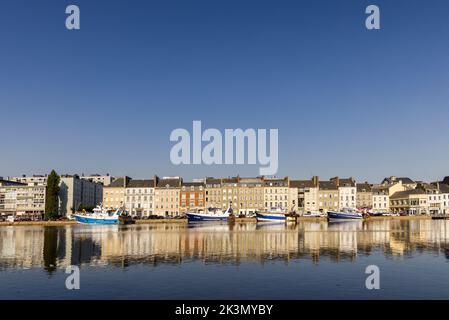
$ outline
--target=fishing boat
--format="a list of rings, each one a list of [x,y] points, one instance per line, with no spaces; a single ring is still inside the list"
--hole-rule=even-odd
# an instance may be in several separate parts
[[[358,220],[363,219],[363,215],[355,209],[351,208],[344,208],[340,211],[329,211],[327,212],[328,218],[330,221],[351,220]]]
[[[203,210],[199,210],[196,212],[189,212],[186,214],[189,222],[198,221],[225,221],[229,218],[232,213],[232,208],[230,207],[225,211],[223,213],[222,209],[216,208],[209,208],[205,211]]]
[[[326,217],[327,215],[325,213],[321,212],[308,212],[303,214],[303,217],[314,217],[312,218]]]
[[[286,214],[285,210],[280,207],[276,207],[278,208],[273,208],[270,210],[266,212],[258,212],[256,213],[256,217],[257,221],[277,221],[281,222],[286,221]]]
[[[103,208],[101,204],[94,208],[92,213],[88,213],[86,212],[74,214],[73,216],[78,223],[89,224],[118,224],[120,215],[124,212],[120,208],[116,210],[112,210]]]

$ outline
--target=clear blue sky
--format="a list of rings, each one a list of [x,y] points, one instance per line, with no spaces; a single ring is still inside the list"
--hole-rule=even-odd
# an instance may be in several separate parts
[[[201,120],[206,128],[279,128],[279,176],[289,175],[297,178],[347,176],[378,183],[384,176],[395,175],[430,180],[449,175],[449,1],[394,1],[268,1],[232,0],[126,1],[72,0],[36,1],[2,0],[0,6],[0,98],[1,132],[0,176],[45,173],[54,168],[60,173],[106,173],[144,178],[154,175],[181,175],[188,179],[200,176],[257,175],[259,166],[174,166],[169,162],[170,132],[177,127],[191,130],[192,120]],[[65,30],[65,6],[76,3],[81,8],[81,31]],[[376,3],[381,9],[381,31],[365,30],[365,7]]]

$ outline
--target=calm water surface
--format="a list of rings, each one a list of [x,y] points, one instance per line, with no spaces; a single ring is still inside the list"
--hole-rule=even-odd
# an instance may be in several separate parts
[[[162,224],[123,226],[96,226],[82,225],[58,227],[21,226],[0,228],[0,299],[390,299],[449,299],[449,220],[379,220],[368,222],[302,222],[296,225],[277,225],[248,223],[231,225],[214,223],[189,225]],[[380,290],[366,290],[365,285],[365,268],[372,263],[380,268]],[[67,290],[65,268],[70,265],[80,266],[81,290]]]

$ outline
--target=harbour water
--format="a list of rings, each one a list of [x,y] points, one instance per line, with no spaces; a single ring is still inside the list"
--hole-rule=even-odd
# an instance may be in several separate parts
[[[53,227],[33,226],[0,226],[0,299],[392,299],[449,299],[449,220],[377,220],[333,223],[323,222],[301,222],[295,225],[242,223],[232,225],[225,223],[132,225],[128,226],[103,226],[77,225]],[[72,264],[80,267],[80,290],[67,290],[65,284],[67,276],[64,269]],[[368,265],[377,265],[380,271],[380,290],[368,290],[364,283],[369,275],[364,272]]]

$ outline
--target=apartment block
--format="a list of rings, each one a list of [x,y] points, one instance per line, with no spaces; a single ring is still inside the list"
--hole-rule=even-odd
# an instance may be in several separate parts
[[[297,212],[300,214],[315,212],[319,211],[318,204],[318,191],[319,177],[315,176],[310,180],[290,180],[290,188],[294,188],[294,190],[297,190]],[[290,197],[294,197],[292,191]]]
[[[355,180],[352,178],[344,178],[334,177],[329,180],[333,182],[338,186],[339,202],[339,209],[348,208],[356,208],[356,203],[357,189]]]
[[[205,208],[206,190],[204,182],[182,182],[180,193],[180,213],[195,212],[199,210],[204,210]]]
[[[126,176],[115,179],[109,186],[104,187],[103,194],[103,207],[111,209],[116,209],[125,206],[125,198],[126,188],[128,184],[131,180],[131,177]]]
[[[318,181],[318,201],[317,199],[318,205],[318,210],[322,212],[326,212],[332,210],[338,210],[340,205],[339,196],[339,188],[337,182],[334,178],[334,180],[324,181]]]
[[[46,187],[42,185],[29,185],[17,182],[0,179],[0,215],[6,216],[11,215],[17,217],[42,217],[45,211],[45,199]]]
[[[379,185],[372,187],[372,210],[373,212],[382,213],[389,213],[390,211],[390,202],[389,189]]]
[[[363,182],[365,183],[358,183],[356,189],[357,187],[356,198],[356,208],[360,209],[361,210],[371,210],[373,207],[373,196],[372,185],[367,182]]]
[[[412,215],[429,214],[428,196],[424,190],[418,189],[408,189],[410,190],[401,191],[397,192],[390,196],[390,208],[393,213],[404,213]]]
[[[94,207],[101,203],[103,198],[103,186],[102,184],[82,179],[77,175],[62,175],[60,178],[59,189],[60,187],[59,196],[59,214],[63,216],[69,216],[77,211],[81,206],[88,207]]]
[[[441,194],[442,201],[441,208],[441,212],[439,213],[445,214],[449,214],[449,186],[448,184],[440,183],[438,184],[438,188]]]
[[[264,181],[262,177],[257,177],[255,178],[239,178],[238,185],[238,194],[237,196],[238,200],[239,214],[243,214],[247,215],[254,214],[258,211],[263,211],[264,207]]]
[[[289,207],[289,212],[299,213],[298,212],[298,187],[294,186],[290,180],[289,187],[289,191],[290,193],[288,198],[289,200],[288,209]]]
[[[182,178],[178,177],[164,177],[160,179],[156,175],[155,202],[154,204],[155,208],[155,214],[162,216],[175,216],[180,214],[180,194],[182,182]]]
[[[279,207],[283,209],[290,210],[289,205],[290,201],[289,200],[290,195],[289,184],[289,179],[290,178],[286,177],[281,179],[277,178],[264,178],[264,206],[265,210],[270,210],[271,208],[275,208]]]
[[[132,179],[128,181],[125,189],[125,193],[124,206],[130,215],[140,217],[144,217],[155,214],[155,208],[154,204],[155,198],[155,180],[136,180]]]
[[[222,179],[222,202],[221,209],[225,210],[230,207],[233,209],[233,212],[240,212],[239,201],[239,181],[240,177],[238,176],[236,177],[230,177]]]
[[[222,208],[222,182],[220,178],[206,177],[205,182],[205,204],[206,208]]]

